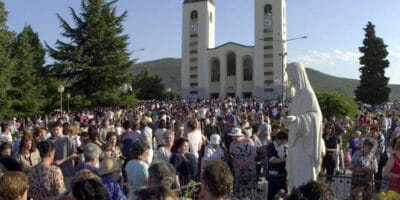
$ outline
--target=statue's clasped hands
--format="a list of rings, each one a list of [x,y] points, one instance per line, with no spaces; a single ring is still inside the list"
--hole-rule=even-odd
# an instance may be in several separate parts
[[[288,115],[290,116],[283,117],[282,121],[288,124],[290,123],[294,123],[297,119],[297,118],[298,117],[294,116]]]

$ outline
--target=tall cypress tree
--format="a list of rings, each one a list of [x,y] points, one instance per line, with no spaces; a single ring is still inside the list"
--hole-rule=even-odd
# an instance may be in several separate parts
[[[11,78],[13,74],[13,68],[14,64],[10,56],[11,52],[12,41],[15,35],[9,31],[6,25],[7,19],[7,12],[4,7],[4,3],[0,1],[0,119],[7,117],[9,117],[12,113],[11,107],[12,103],[12,99],[10,94],[12,89],[11,82]]]
[[[50,54],[56,61],[52,66],[52,71],[54,75],[69,83],[69,90],[75,102],[80,101],[81,106],[100,106],[123,105],[127,102],[134,102],[134,94],[122,94],[118,88],[125,83],[131,84],[131,76],[128,70],[133,63],[129,58],[130,54],[127,49],[128,45],[128,35],[123,34],[124,29],[122,23],[125,19],[127,15],[126,11],[117,17],[115,4],[117,1],[106,2],[105,0],[81,0],[81,11],[79,16],[74,9],[70,8],[71,13],[75,26],[72,26],[59,15],[57,15],[64,31],[62,35],[70,40],[67,42],[56,40],[55,49],[46,44]]]
[[[389,61],[385,58],[388,56],[387,45],[385,45],[383,39],[376,36],[375,30],[375,26],[369,21],[365,29],[365,37],[363,41],[363,46],[358,49],[363,55],[359,58],[361,66],[359,70],[361,74],[360,77],[360,82],[359,86],[355,89],[356,100],[373,105],[377,105],[382,103],[388,101],[390,92],[391,91],[388,85],[389,78],[385,76],[385,68],[389,67]]]
[[[14,43],[11,55],[15,62],[15,71],[11,82],[13,87],[13,101],[12,108],[15,115],[21,116],[38,114],[43,106],[45,101],[42,95],[44,91],[44,86],[40,71],[43,68],[45,51],[38,38],[38,34],[34,32],[30,26],[26,26],[20,34],[18,34]]]

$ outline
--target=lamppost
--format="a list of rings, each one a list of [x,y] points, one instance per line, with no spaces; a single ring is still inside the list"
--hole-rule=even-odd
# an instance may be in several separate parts
[[[287,53],[284,48],[286,47],[284,46],[283,45],[282,52],[278,55],[282,57],[282,64],[281,69],[282,67],[281,80],[281,87],[282,92],[281,97],[282,107],[283,105],[285,100],[284,83],[284,72],[286,67],[285,66],[285,56],[287,56]],[[301,36],[303,37],[289,38],[291,39],[281,40],[275,40],[273,41],[282,42],[284,44],[289,41],[297,40],[301,39],[305,39],[309,36]]]
[[[63,111],[62,110],[62,93],[63,93],[65,88],[64,87],[63,85],[59,85],[57,89],[60,94],[60,111],[62,116]]]
[[[67,103],[67,111],[69,114],[70,110],[69,105],[69,102],[71,95],[68,91],[68,93],[66,93]]]
[[[142,48],[140,49],[138,49],[132,50],[132,53],[139,51],[144,51],[146,49]]]

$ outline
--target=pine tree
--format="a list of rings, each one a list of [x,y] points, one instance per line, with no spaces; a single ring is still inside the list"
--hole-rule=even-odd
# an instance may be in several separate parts
[[[123,34],[124,29],[122,23],[125,19],[127,15],[126,11],[117,17],[116,8],[114,5],[117,1],[106,2],[103,0],[81,0],[81,13],[78,15],[74,9],[70,8],[75,27],[72,26],[58,14],[58,18],[64,31],[62,35],[70,40],[67,42],[56,40],[55,49],[46,44],[50,54],[56,61],[52,66],[52,73],[69,84],[69,90],[72,97],[71,101],[74,101],[82,106],[102,106],[123,105],[127,106],[125,102],[135,102],[134,93],[124,94],[119,90],[120,86],[126,83],[130,83],[132,78],[128,70],[133,63],[129,58],[130,54],[127,50],[128,44],[128,35]]]
[[[363,41],[363,46],[359,47],[359,51],[364,55],[359,58],[361,66],[359,70],[361,74],[360,77],[360,85],[355,89],[356,100],[373,105],[377,105],[382,103],[388,101],[391,90],[388,86],[389,77],[385,77],[385,68],[389,67],[389,61],[385,58],[388,56],[387,45],[385,45],[383,39],[376,36],[375,30],[375,26],[369,21],[365,29],[365,38]]]
[[[13,46],[11,57],[15,60],[15,71],[11,82],[13,87],[13,98],[12,109],[15,116],[31,116],[40,113],[45,101],[42,95],[45,89],[43,79],[39,70],[43,69],[45,51],[39,40],[37,32],[35,34],[30,26],[26,26],[20,34],[18,34]]]
[[[12,89],[11,82],[11,78],[13,74],[13,67],[14,67],[12,59],[10,58],[12,41],[15,35],[9,31],[6,25],[7,19],[7,12],[4,7],[4,3],[0,1],[0,119],[8,117],[12,114],[11,108],[12,100],[10,97],[11,89]]]

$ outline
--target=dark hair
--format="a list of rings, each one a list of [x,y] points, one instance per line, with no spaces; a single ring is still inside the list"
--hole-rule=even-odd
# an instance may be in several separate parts
[[[72,192],[73,196],[79,200],[95,199],[98,200],[109,200],[108,194],[102,184],[97,181],[93,179],[82,179],[75,182],[72,186]]]
[[[134,130],[138,130],[139,126],[139,123],[137,121],[133,121],[135,122],[131,123],[131,129]]]
[[[177,200],[180,198],[177,198],[175,193],[168,188],[163,186],[154,186],[150,187],[147,187],[139,189],[134,192],[137,197],[138,200]]]
[[[224,161],[220,160],[212,160],[214,161],[209,161],[206,165],[203,172],[202,181],[207,187],[210,194],[215,197],[223,197],[228,195],[232,188],[233,184],[233,177],[231,172],[228,166]]]
[[[179,127],[184,127],[184,124],[180,121],[176,121],[174,127],[175,125],[174,129],[175,128],[176,131]]]
[[[5,130],[10,128],[10,124],[6,122],[2,122],[4,123],[1,123],[1,128],[2,132],[5,132]]]
[[[23,152],[27,149],[25,149],[25,144],[29,141],[31,141],[32,145],[30,150],[29,148],[29,151],[32,152],[36,151],[36,146],[35,141],[30,131],[25,131],[25,132],[21,138],[20,146],[19,150],[21,154]]]
[[[39,127],[34,127],[33,132],[32,133],[35,138],[40,136],[42,132],[42,130],[45,128]]]
[[[131,122],[130,121],[126,121],[124,122],[123,122],[122,126],[126,131],[132,127]]]
[[[49,141],[45,140],[47,141],[42,141],[38,144],[38,148],[40,153],[41,158],[45,157],[51,152],[55,150],[55,147],[53,143]]]
[[[147,126],[147,121],[143,119],[140,121],[140,127],[143,128]]]
[[[111,143],[107,143],[103,145],[103,148],[104,152],[107,151],[112,151],[113,149],[113,145]]]
[[[131,158],[134,159],[138,159],[140,155],[142,155],[146,150],[150,149],[150,148],[147,142],[143,141],[137,141],[132,144],[131,153]]]
[[[333,123],[329,122],[325,124],[323,132],[325,133],[323,134],[326,134],[326,130],[329,129],[333,132],[330,132],[334,134],[335,132],[335,125]]]
[[[12,151],[12,144],[7,142],[3,142],[2,144],[1,142],[0,149],[0,153],[7,149],[11,149]]]
[[[98,136],[98,129],[96,125],[90,125],[88,129],[88,132],[90,140],[95,141]]]
[[[94,122],[96,121],[93,119],[89,119],[88,122],[89,125],[93,123]]]
[[[167,126],[166,121],[163,119],[162,119],[159,121],[158,128],[166,128]]]
[[[10,156],[3,156],[1,157],[0,158],[0,166],[4,166],[2,167],[0,167],[0,169],[4,167],[4,168],[6,168],[1,170],[11,171],[22,171],[22,168],[20,164],[14,157]]]
[[[109,141],[109,139],[113,136],[114,136],[118,137],[117,133],[113,131],[109,131],[106,136],[106,140]]]
[[[276,140],[287,140],[288,139],[288,135],[285,131],[281,131],[277,133],[276,136]]]
[[[189,143],[189,140],[186,138],[180,138],[176,140],[173,145],[171,149],[172,154],[173,153],[177,152],[178,149],[182,147],[185,142]]]
[[[261,125],[257,124],[254,124],[252,127],[252,133],[256,133],[259,132]]]
[[[364,140],[363,143],[364,146],[374,147],[376,143],[375,144],[375,140],[371,138],[368,138]]]
[[[288,198],[288,200],[298,200],[302,199],[319,200],[336,200],[335,195],[334,193],[328,185],[324,183],[315,181],[309,181],[309,182],[303,185],[298,188],[294,188]]]
[[[374,131],[372,130],[376,131],[379,131],[379,127],[375,126],[371,126],[370,131]]]
[[[69,122],[64,122],[63,125],[63,135],[71,135],[71,134],[68,129],[69,125],[70,125]]]
[[[277,125],[273,124],[275,125],[272,125],[271,130],[280,129],[281,129],[281,126]]]
[[[55,121],[53,125],[53,128],[59,127],[63,128],[63,126],[62,122],[58,120],[59,121]]]

